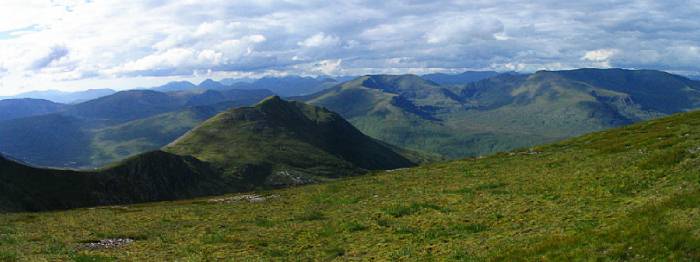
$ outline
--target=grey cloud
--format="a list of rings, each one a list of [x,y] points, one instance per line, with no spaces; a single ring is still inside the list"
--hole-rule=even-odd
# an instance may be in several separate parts
[[[47,54],[38,59],[31,63],[30,69],[35,70],[40,70],[48,66],[53,62],[58,60],[68,55],[70,51],[66,47],[62,46],[52,46]]]

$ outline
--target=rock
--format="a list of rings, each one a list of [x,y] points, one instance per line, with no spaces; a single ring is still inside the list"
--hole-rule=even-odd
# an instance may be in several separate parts
[[[135,241],[134,240],[129,238],[113,238],[111,239],[103,239],[98,241],[86,243],[83,243],[81,246],[86,249],[106,249],[117,248],[131,243]]]
[[[262,196],[253,194],[250,194],[246,195],[241,195],[225,198],[212,199],[208,200],[208,202],[213,203],[233,203],[242,201],[246,201],[252,203],[263,202],[268,200],[269,199],[279,197],[278,195]]]

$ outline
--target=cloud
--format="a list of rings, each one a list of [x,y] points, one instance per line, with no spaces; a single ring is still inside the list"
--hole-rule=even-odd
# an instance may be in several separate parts
[[[2,93],[47,87],[86,86],[97,83],[119,86],[142,85],[161,79],[296,73],[303,74],[410,73],[480,69],[530,71],[542,69],[560,69],[582,67],[614,67],[645,68],[700,73],[700,3],[679,0],[659,1],[616,1],[592,0],[571,2],[552,0],[528,1],[513,0],[473,1],[448,0],[426,1],[324,1],[244,0],[162,1],[6,0],[0,11],[0,58]]]
[[[325,34],[321,32],[310,37],[302,41],[298,42],[299,47],[300,46],[313,48],[320,47],[329,47],[338,46],[340,42],[339,38],[335,36]]]
[[[586,52],[584,56],[581,58],[584,60],[596,62],[600,62],[609,60],[616,52],[616,50],[612,49],[597,49],[599,50],[594,50]]]
[[[40,70],[48,66],[52,63],[60,60],[68,55],[70,51],[66,47],[62,46],[54,46],[49,49],[48,53],[35,60],[31,63],[30,70]]]
[[[504,29],[504,24],[495,18],[487,18],[463,16],[465,17],[451,17],[441,20],[434,30],[427,32],[424,37],[428,43],[437,44],[448,42],[461,41],[486,40],[493,40],[497,39],[497,34],[502,33]],[[499,35],[498,38],[505,38],[505,36]]]

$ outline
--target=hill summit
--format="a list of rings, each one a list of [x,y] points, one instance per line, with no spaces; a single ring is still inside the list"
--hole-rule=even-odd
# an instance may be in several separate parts
[[[251,107],[236,108],[222,113],[208,120],[166,147],[166,151],[180,155],[190,155],[204,161],[209,162],[223,169],[226,176],[237,176],[249,183],[277,186],[293,184],[301,184],[339,177],[362,174],[368,170],[384,170],[412,166],[418,161],[412,155],[364,135],[339,115],[324,108],[313,106],[304,103],[286,101],[277,96],[272,96]]]

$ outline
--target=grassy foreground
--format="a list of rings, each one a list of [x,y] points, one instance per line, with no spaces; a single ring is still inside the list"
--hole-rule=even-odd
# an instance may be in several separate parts
[[[207,199],[41,213],[0,214],[0,260],[74,260],[78,261],[127,260],[147,261],[264,260],[453,260],[457,261],[488,260],[700,260],[700,111],[589,135],[555,144],[476,159],[469,159],[359,177],[324,184],[256,193],[263,196],[272,196],[263,201],[213,201]],[[86,249],[82,243],[118,237],[135,239],[134,243],[111,249]]]

